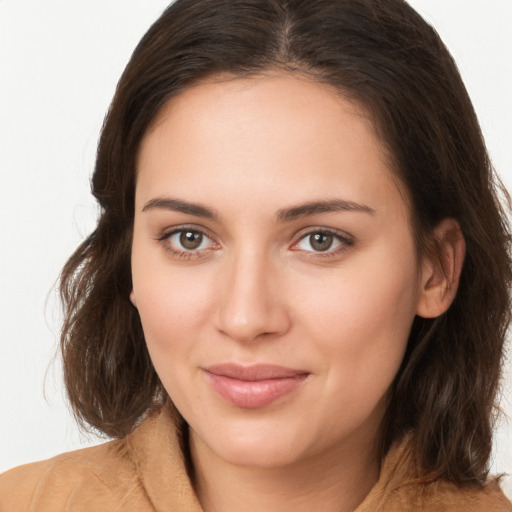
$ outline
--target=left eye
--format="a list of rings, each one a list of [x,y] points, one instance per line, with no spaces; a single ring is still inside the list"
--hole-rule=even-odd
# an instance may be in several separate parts
[[[328,232],[314,232],[305,236],[297,243],[296,247],[301,250],[319,252],[324,252],[338,248],[343,243],[340,237]]]
[[[188,251],[192,251],[206,249],[213,244],[212,240],[200,231],[188,229],[174,232],[168,239],[171,245],[181,250]]]

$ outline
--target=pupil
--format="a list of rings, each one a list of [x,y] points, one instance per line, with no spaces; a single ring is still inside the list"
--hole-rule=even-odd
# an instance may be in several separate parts
[[[182,232],[180,236],[180,242],[183,247],[187,249],[192,249],[190,250],[197,249],[201,245],[202,239],[202,234],[196,232],[188,231],[186,232]]]
[[[317,251],[326,251],[331,247],[333,239],[333,235],[322,233],[317,233],[311,236],[311,246]]]

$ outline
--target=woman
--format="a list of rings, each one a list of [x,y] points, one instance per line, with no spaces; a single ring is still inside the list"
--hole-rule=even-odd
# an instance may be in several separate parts
[[[103,210],[96,230],[78,249],[62,271],[61,291],[67,311],[62,337],[66,384],[78,420],[118,440],[8,472],[0,480],[0,508],[10,510],[359,510],[512,510],[511,506],[487,471],[491,442],[491,421],[509,312],[509,228],[497,201],[497,187],[471,104],[452,59],[434,31],[403,1],[245,1],[177,0],[142,39],[122,77],[100,139],[92,189]]]

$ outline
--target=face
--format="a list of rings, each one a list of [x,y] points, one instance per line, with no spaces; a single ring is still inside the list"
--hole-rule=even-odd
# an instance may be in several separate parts
[[[132,301],[139,311],[153,364],[168,394],[190,426],[192,442],[230,463],[264,467],[286,465],[325,453],[338,453],[369,444],[376,437],[383,414],[386,394],[402,360],[420,294],[420,271],[410,227],[410,213],[367,117],[361,109],[324,85],[296,77],[274,76],[208,82],[195,86],[168,102],[144,137],[139,155],[132,257],[133,288]]]

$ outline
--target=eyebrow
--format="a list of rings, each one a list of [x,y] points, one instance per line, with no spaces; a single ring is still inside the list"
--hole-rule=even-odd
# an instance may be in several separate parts
[[[161,209],[175,211],[195,216],[206,218],[215,221],[219,221],[219,216],[214,210],[202,205],[177,199],[167,198],[154,198],[145,203],[142,209],[143,212],[154,209]]]
[[[299,218],[325,213],[341,211],[352,211],[366,213],[373,215],[376,211],[368,206],[351,201],[339,199],[333,199],[333,200],[309,202],[301,205],[279,210],[276,216],[278,222],[287,222],[295,220]],[[191,203],[183,200],[159,197],[161,198],[154,198],[145,203],[142,209],[143,212],[154,209],[161,209],[179,212],[212,220],[218,222],[220,218],[218,214],[212,209],[197,203]]]
[[[375,210],[368,206],[351,201],[339,199],[332,199],[334,200],[307,202],[308,203],[285,209],[279,210],[277,214],[277,220],[281,222],[291,221],[303,217],[311,216],[323,213],[327,213],[341,211],[352,211],[366,213],[373,215],[375,214]]]

